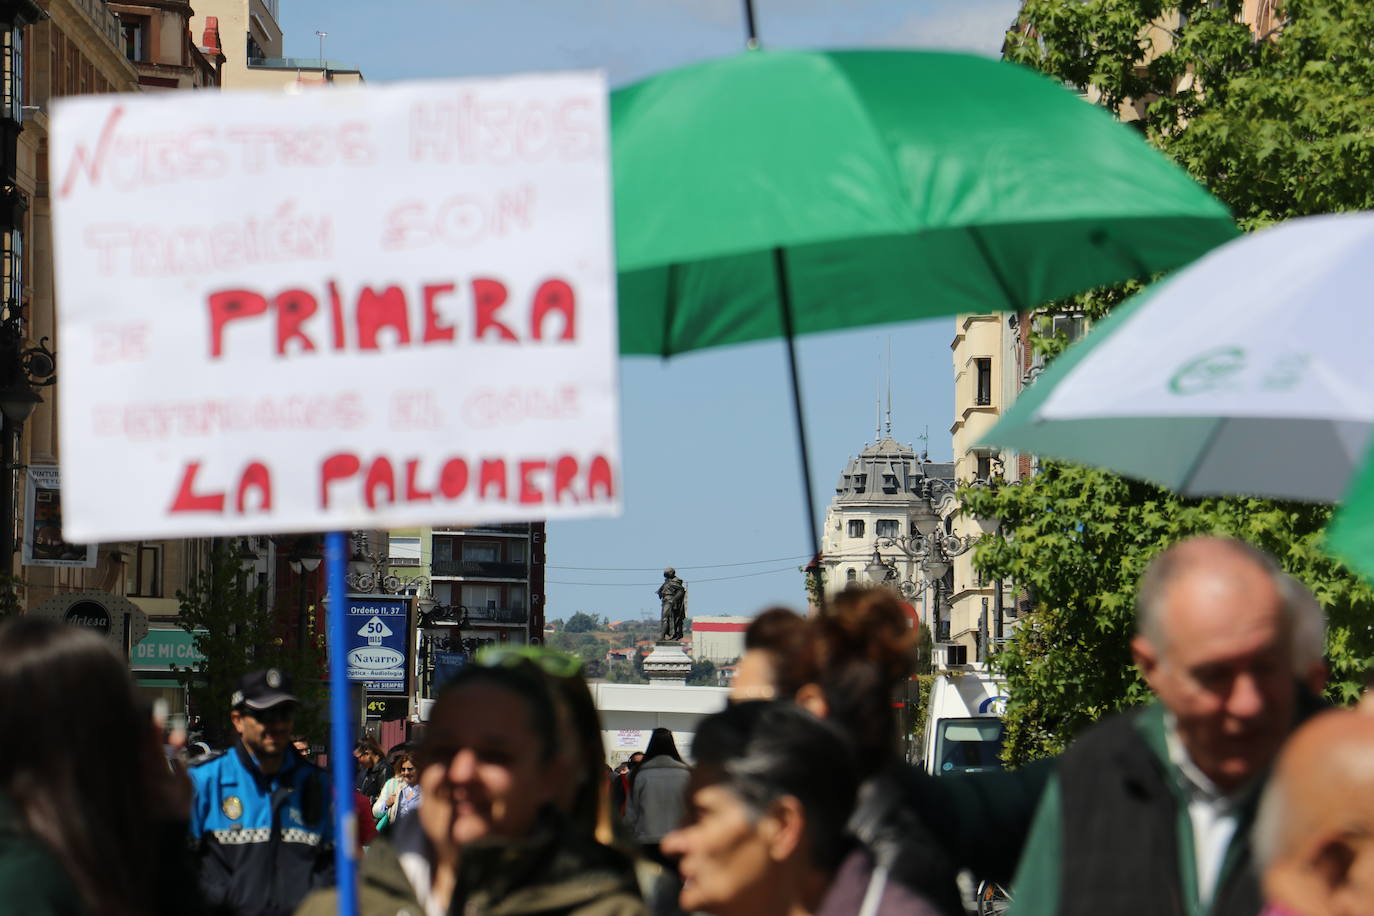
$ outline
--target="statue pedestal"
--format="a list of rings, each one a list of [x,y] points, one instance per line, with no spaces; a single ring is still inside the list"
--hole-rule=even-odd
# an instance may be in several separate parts
[[[658,640],[654,649],[643,661],[643,671],[649,678],[650,684],[686,686],[686,680],[691,671],[692,660],[683,650],[680,642],[672,640]]]

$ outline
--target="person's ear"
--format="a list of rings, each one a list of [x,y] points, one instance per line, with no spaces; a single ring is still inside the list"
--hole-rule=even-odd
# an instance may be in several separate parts
[[[1329,835],[1322,838],[1315,844],[1311,857],[1312,869],[1320,878],[1325,889],[1330,892],[1348,884],[1349,874],[1356,857],[1356,853],[1345,835]]]
[[[794,702],[799,706],[818,718],[823,719],[828,718],[829,708],[823,692],[820,686],[814,683],[809,683],[804,685],[797,691]]]
[[[1263,877],[1263,887],[1266,897],[1273,903],[1311,916],[1326,916],[1340,912],[1364,912],[1363,901],[1353,910],[1343,910],[1338,898],[1352,894],[1351,873],[1357,854],[1348,837],[1337,831],[1327,830],[1310,837],[1296,851],[1270,864]]]
[[[237,733],[242,733],[242,724],[243,715],[241,711],[237,709],[232,709],[230,713],[230,720]]]
[[[1142,635],[1135,635],[1130,644],[1132,657],[1143,678],[1149,686],[1154,687],[1153,679],[1158,671],[1159,663],[1159,656],[1152,642]]]
[[[783,862],[794,856],[803,843],[806,829],[805,815],[800,801],[792,796],[783,796],[772,804],[759,825],[766,842],[770,858],[777,862]]]

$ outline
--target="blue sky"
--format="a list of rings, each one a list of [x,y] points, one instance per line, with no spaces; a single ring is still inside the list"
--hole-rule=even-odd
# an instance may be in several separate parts
[[[619,619],[657,613],[662,566],[674,565],[688,586],[690,614],[752,614],[769,604],[804,604],[800,566],[809,548],[782,344],[766,342],[694,354],[667,361],[636,357],[621,361],[624,514],[616,519],[552,523],[549,531],[547,616],[564,618],[579,609]],[[326,31],[325,56],[358,65],[369,82],[601,67],[614,87],[672,66],[740,51],[745,36],[741,0],[409,0],[383,7],[361,0],[281,0],[286,56],[317,57],[320,31]],[[948,459],[953,415],[952,318],[806,337],[798,347],[818,513],[822,513],[846,460],[875,436],[875,389],[887,379],[885,352],[890,342],[894,438],[913,443],[928,429],[931,457]],[[994,54],[1019,2],[1012,0],[756,0],[756,15],[763,44],[772,47],[945,47]]]

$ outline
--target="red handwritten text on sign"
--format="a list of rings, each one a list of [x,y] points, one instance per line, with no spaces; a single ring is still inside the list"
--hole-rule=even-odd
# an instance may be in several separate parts
[[[327,511],[341,490],[353,489],[371,510],[383,505],[453,501],[471,495],[481,502],[516,503],[526,506],[613,500],[615,475],[609,458],[599,454],[581,462],[573,455],[514,458],[448,456],[434,459],[377,454],[368,456],[349,452],[330,455],[318,467],[319,508]],[[192,461],[185,465],[170,504],[170,514],[202,513],[223,514],[231,507],[239,515],[268,512],[272,506],[272,474],[265,462],[251,461],[230,481],[213,484],[201,479],[202,462]],[[228,502],[229,492],[236,494],[233,503]]]
[[[455,343],[459,326],[445,321],[440,315],[439,304],[458,295],[457,282],[425,283],[411,290],[399,285],[362,287],[348,292],[333,280],[326,280],[320,288],[295,287],[269,293],[245,289],[228,289],[211,292],[207,303],[210,326],[209,356],[216,360],[228,353],[228,329],[239,322],[275,321],[275,351],[277,356],[314,352],[321,348],[337,351],[377,351],[383,332],[389,332],[399,347]],[[576,297],[570,284],[559,278],[544,279],[531,293],[524,322],[513,322],[505,313],[510,295],[504,282],[490,278],[476,278],[468,282],[469,321],[462,324],[471,340],[491,339],[512,342],[545,340],[549,318],[559,318],[553,340],[572,341],[576,339]],[[414,303],[420,303],[422,319],[413,325],[411,317]]]

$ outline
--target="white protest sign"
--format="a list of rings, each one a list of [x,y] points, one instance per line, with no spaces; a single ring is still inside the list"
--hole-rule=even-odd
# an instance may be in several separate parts
[[[572,73],[333,90],[303,94],[201,93],[85,97],[60,101],[53,116],[50,164],[63,370],[60,388],[64,536],[78,543],[178,536],[403,526],[462,520],[521,520],[616,514],[620,510],[616,348],[606,89],[599,74]]]

